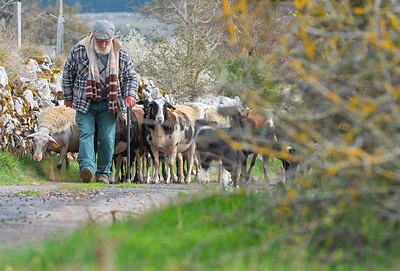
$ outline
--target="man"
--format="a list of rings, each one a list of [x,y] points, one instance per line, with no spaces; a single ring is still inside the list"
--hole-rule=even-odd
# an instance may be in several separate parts
[[[136,103],[138,85],[137,78],[132,62],[128,54],[114,37],[115,28],[112,22],[104,20],[95,23],[92,33],[73,47],[64,66],[63,75],[63,94],[65,105],[76,109],[76,121],[80,129],[78,162],[80,171],[80,178],[85,182],[92,182],[94,175],[96,176],[96,182],[108,183],[111,173],[112,159],[114,152],[116,117],[117,112],[125,114],[127,106],[133,107]],[[98,127],[98,149],[97,164],[94,149],[94,143],[95,123]]]

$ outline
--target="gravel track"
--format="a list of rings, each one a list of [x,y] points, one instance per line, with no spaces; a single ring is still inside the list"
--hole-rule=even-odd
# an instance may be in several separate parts
[[[115,219],[122,219],[129,215],[136,215],[152,208],[157,208],[174,201],[179,192],[194,192],[203,189],[197,184],[152,184],[146,187],[106,188],[82,190],[72,189],[65,190],[59,188],[74,185],[70,183],[48,183],[43,185],[21,186],[0,186],[0,249],[21,247],[30,243],[37,244],[48,238],[53,238],[71,232],[78,227],[93,221],[97,223],[108,223]],[[39,191],[38,195],[33,194],[29,195],[19,194],[23,191]]]

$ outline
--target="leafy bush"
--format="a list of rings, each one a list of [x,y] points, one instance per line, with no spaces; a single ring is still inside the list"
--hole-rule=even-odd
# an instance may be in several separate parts
[[[400,212],[394,211],[399,205],[399,150],[397,146],[399,126],[398,118],[399,106],[399,61],[398,52],[400,33],[397,7],[392,1],[294,1],[294,11],[283,15],[287,29],[283,31],[272,51],[258,46],[258,53],[252,64],[241,70],[242,65],[232,67],[224,80],[240,82],[240,86],[251,86],[239,88],[248,95],[247,104],[254,110],[264,107],[274,107],[275,125],[279,128],[278,138],[296,149],[296,155],[288,155],[288,159],[299,160],[303,165],[302,170],[312,167],[311,172],[299,176],[294,184],[296,193],[306,191],[304,196],[287,210],[291,220],[299,226],[299,231],[308,231],[307,225],[301,223],[298,206],[306,205],[315,216],[308,218],[314,221],[320,215],[332,213],[325,218],[331,222],[323,226],[319,225],[314,229],[308,246],[324,251],[327,260],[334,260],[336,255],[358,255],[359,259],[372,252],[375,246],[387,251],[395,244],[390,236],[399,236]],[[226,26],[238,59],[247,59],[251,47],[252,25],[259,23],[260,18],[278,10],[272,1],[256,1],[250,8],[239,1],[223,1]],[[251,90],[257,78],[248,75],[258,66],[265,67],[265,60],[273,66],[274,74],[285,91],[280,93],[282,101],[274,104],[262,98],[262,87],[269,86],[264,83],[256,88],[259,92],[255,95]],[[274,154],[260,145],[258,150],[265,153]],[[267,30],[268,20],[259,29]],[[383,227],[387,233],[379,232]],[[344,257],[337,257],[338,262]]]
[[[269,101],[267,105],[276,104],[279,102],[279,96],[278,89],[272,74],[272,65],[261,61],[259,59],[252,57],[246,57],[240,58],[232,57],[218,66],[216,72],[219,76],[218,87],[222,89],[223,95],[230,97],[238,96],[245,101],[250,92],[259,98],[263,99],[263,101]]]

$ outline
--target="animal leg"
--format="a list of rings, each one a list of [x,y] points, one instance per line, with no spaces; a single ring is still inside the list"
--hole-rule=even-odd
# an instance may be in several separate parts
[[[57,169],[60,170],[62,166],[63,161],[67,158],[67,148],[62,148],[60,151],[59,159],[58,160],[57,165]]]
[[[53,160],[50,154],[46,154],[46,160],[50,161],[49,162],[49,167],[50,171],[49,178],[51,181],[55,181],[55,175],[53,165]]]
[[[178,149],[174,148],[168,158],[168,170],[169,168],[167,175],[167,179],[166,183],[169,183],[172,175],[172,180],[173,182],[177,182],[178,180],[178,178],[174,171],[174,165],[176,160],[177,154],[177,150]]]
[[[122,164],[122,159],[120,155],[116,155],[115,158],[115,164],[114,181],[115,183],[119,183],[120,181],[120,172]]]
[[[152,176],[154,184],[155,183],[159,183],[159,153],[158,149],[156,149],[152,147],[153,157],[153,166],[152,170],[153,176]]]
[[[247,181],[249,180],[251,176],[251,172],[255,164],[257,158],[257,154],[255,152],[254,154],[253,152],[252,157],[248,171],[247,171],[245,180]]]
[[[195,151],[193,162],[194,160],[194,164],[196,168],[196,169],[195,171],[193,166],[193,175],[195,175],[195,176],[199,174],[200,170],[200,165],[199,161],[198,156],[196,153]]]
[[[196,145],[192,144],[187,151],[187,155],[188,157],[187,162],[188,160],[188,166],[186,179],[186,183],[189,184],[191,181],[191,175],[193,167],[193,159],[195,151],[195,146]]]
[[[71,159],[70,153],[67,153],[67,155],[65,159],[66,171],[69,172],[70,163],[70,159]]]
[[[139,151],[139,149],[135,150],[136,167],[135,173],[136,171],[135,178],[136,179],[137,179],[139,183],[142,183],[143,181],[143,175],[141,169],[141,159]]]
[[[269,183],[270,178],[269,177],[267,165],[268,163],[269,155],[264,155],[262,156],[263,162],[263,167],[264,177],[264,181],[267,183]]]
[[[178,181],[179,183],[183,183],[185,178],[184,173],[184,164],[183,157],[182,153],[178,153],[177,156],[177,165],[178,177]]]
[[[152,162],[151,158],[149,154],[147,154],[145,155],[146,163],[146,183],[149,184],[150,182],[150,170]]]

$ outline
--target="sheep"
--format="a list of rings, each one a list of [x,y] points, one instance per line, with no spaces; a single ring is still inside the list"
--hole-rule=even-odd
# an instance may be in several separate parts
[[[274,124],[272,111],[266,111],[267,118],[258,113],[247,111],[242,111],[238,114],[232,116],[232,125],[236,127],[241,135],[238,138],[240,142],[245,143],[242,149],[246,158],[243,162],[243,168],[247,169],[247,159],[251,154],[253,155],[250,166],[248,171],[244,170],[242,173],[245,180],[249,180],[252,168],[253,168],[260,147],[267,147],[277,153],[276,158],[282,161],[283,182],[290,181],[296,172],[299,162],[287,159],[286,154],[284,158],[278,154],[285,150],[290,155],[297,155],[296,150],[292,147],[284,144],[285,133]],[[263,163],[264,179],[268,184],[269,178],[267,170],[267,165],[270,154],[262,153]],[[280,136],[276,136],[278,132]]]
[[[242,137],[250,136],[249,137],[248,141],[253,143],[253,145],[257,145],[259,146],[267,144],[271,145],[273,141],[276,142],[276,137],[274,133],[274,124],[272,119],[272,115],[271,111],[267,120],[260,114],[258,113],[247,111],[241,111],[238,115],[233,117],[233,124],[236,128],[241,130]],[[243,151],[246,158],[243,161],[243,166],[245,170],[241,173],[243,174],[245,180],[249,180],[253,166],[254,166],[258,153],[257,151],[251,148],[244,147]],[[263,161],[264,180],[268,183],[269,179],[267,169],[267,163],[269,156],[265,154],[262,155]],[[250,154],[252,157],[248,171],[247,169],[247,161]]]
[[[215,107],[211,105],[200,102],[192,102],[186,103],[184,105],[193,107],[197,110],[199,119],[204,120],[200,123],[206,124],[204,123],[213,123],[214,127],[222,128],[226,128],[230,127],[230,121],[229,117],[221,115],[215,111]],[[199,155],[196,149],[194,157],[194,163],[196,167],[196,172],[193,173],[197,176],[200,171]],[[187,162],[187,156],[185,152],[183,155],[183,165]],[[177,166],[181,167],[180,159],[178,158],[177,162]],[[187,174],[183,166],[183,170],[185,175]]]
[[[231,128],[217,128],[209,126],[201,126],[207,123],[202,120],[196,122],[196,132],[194,141],[195,141],[197,150],[200,158],[201,172],[198,177],[202,178],[203,171],[207,171],[214,161],[215,162],[219,163],[219,180],[223,185],[222,177],[226,169],[231,175],[234,187],[238,187],[239,183],[239,176],[238,171],[240,167],[243,167],[243,161],[245,158],[243,151],[239,149],[235,149],[225,140],[220,137],[222,133],[229,136],[232,131]]]
[[[211,105],[199,102],[195,102],[193,103],[185,103],[184,105],[193,107],[197,110],[199,115],[199,119],[203,119],[206,122],[215,122],[215,125],[221,128],[226,128],[230,127],[230,121],[229,117],[218,113],[215,109],[215,107]],[[217,111],[218,109],[220,107],[217,107]]]
[[[131,157],[135,159],[133,159],[131,161],[135,160],[136,168],[136,172],[134,180],[136,182],[143,182],[143,173],[141,169],[141,157],[147,154],[147,150],[145,141],[144,136],[144,128],[143,124],[144,116],[144,112],[140,106],[136,106],[130,110],[131,121],[130,125],[131,133],[130,145],[131,143]],[[118,116],[116,127],[116,135],[114,155],[117,156],[117,160],[116,171],[114,181],[117,182],[119,181],[119,175],[118,171],[121,167],[120,156],[126,156],[127,144],[127,125],[126,121],[122,118]],[[132,165],[127,165],[128,168]],[[150,178],[147,176],[147,180]]]
[[[60,155],[59,159],[57,163],[57,168],[61,170],[63,159],[66,163],[66,170],[69,171],[69,159],[66,154],[69,152],[74,153],[79,151],[79,128],[75,120],[76,111],[74,109],[61,105],[63,106],[51,107],[45,108],[38,117],[38,128],[37,132],[27,136],[26,139],[33,139],[33,157],[36,162],[40,162],[44,155],[48,155],[52,151],[59,153]],[[50,171],[50,180],[55,180],[55,177],[52,164],[51,166]]]
[[[168,163],[169,169],[167,172],[166,183],[170,182],[171,175],[174,182],[176,182],[178,178],[174,172],[173,167],[178,154],[187,151],[188,163],[188,173],[185,179],[185,183],[190,183],[193,164],[193,157],[195,150],[195,146],[193,141],[194,131],[194,123],[199,117],[198,111],[193,107],[181,105],[173,106],[168,102],[161,100],[154,100],[149,103],[148,107],[149,113],[146,119],[145,123],[148,133],[146,137],[152,152],[154,161],[154,166],[153,179],[157,184],[159,180],[158,168],[159,166],[159,153],[161,152],[168,155]],[[184,175],[182,170],[179,170],[179,175],[181,181]]]

